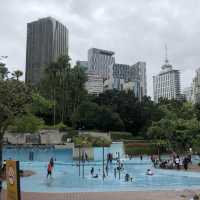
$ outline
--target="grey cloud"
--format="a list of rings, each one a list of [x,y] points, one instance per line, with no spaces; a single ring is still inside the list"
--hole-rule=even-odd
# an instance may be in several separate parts
[[[131,64],[139,60],[143,60],[147,62],[148,89],[148,94],[152,96],[152,75],[156,74],[160,71],[160,67],[164,61],[164,44],[167,43],[169,51],[169,59],[172,64],[182,71],[182,86],[189,86],[196,70],[200,65],[200,59],[199,55],[200,49],[200,38],[199,36],[200,30],[199,26],[200,22],[200,0],[164,0],[166,1],[157,0],[84,0],[2,0],[0,8],[0,55],[8,55],[8,66],[10,70],[19,68],[24,70],[25,66],[26,32],[26,23],[39,18],[49,16],[53,16],[67,26],[69,30],[70,50],[70,55],[74,64],[77,59],[87,59],[87,52],[88,48],[92,47],[104,48],[116,51],[116,62]]]

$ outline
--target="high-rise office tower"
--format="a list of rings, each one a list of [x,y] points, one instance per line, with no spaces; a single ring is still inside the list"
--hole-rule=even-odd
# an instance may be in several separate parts
[[[35,85],[35,84],[39,83],[42,78],[43,77],[46,65],[47,65],[53,61],[56,61],[59,56],[68,54],[68,29],[62,24],[53,18],[52,17],[43,18],[32,22],[27,24],[27,37],[26,60],[26,82],[30,83]]]
[[[166,55],[165,63],[162,67],[162,69],[160,73],[158,75],[154,76],[153,77],[153,84],[154,100],[156,103],[158,102],[160,98],[173,99],[179,99],[181,98],[180,89],[180,74],[179,70],[177,70],[173,69],[172,65],[169,64],[167,57],[167,52]]]
[[[196,71],[196,73],[192,83],[193,91],[193,102],[196,103],[200,103],[200,69],[199,67]]]
[[[144,62],[137,62],[136,64],[129,66],[131,65],[121,64],[113,64],[109,66],[108,71],[108,78],[104,83],[104,90],[112,89],[123,90],[131,90],[134,92],[135,96],[139,98],[140,101],[144,95],[145,97],[147,94],[146,72],[146,63]]]
[[[130,67],[135,70],[132,71],[136,73],[135,74],[138,76],[134,78],[138,78],[139,82],[140,92],[139,91],[140,95],[140,98],[144,97],[142,96],[147,96],[147,82],[146,78],[147,80],[146,73],[146,62],[138,62]]]
[[[107,79],[108,77],[108,67],[115,62],[114,53],[115,52],[110,51],[93,48],[92,48],[88,50],[88,70],[93,72],[100,76],[104,79]]]

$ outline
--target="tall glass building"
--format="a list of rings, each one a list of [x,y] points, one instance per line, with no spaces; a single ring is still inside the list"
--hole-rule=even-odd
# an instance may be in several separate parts
[[[47,18],[43,18],[36,21],[31,22],[27,24],[27,35],[26,58],[26,76],[25,78],[27,83],[30,83],[34,85],[39,83],[44,74],[46,64],[47,65],[53,61],[56,61],[59,56],[68,54],[68,29],[62,24],[53,18],[48,16]]]
[[[108,77],[108,68],[111,64],[115,63],[114,52],[100,49],[92,48],[88,50],[88,70],[94,72],[98,75],[102,77],[103,79],[107,79]]]

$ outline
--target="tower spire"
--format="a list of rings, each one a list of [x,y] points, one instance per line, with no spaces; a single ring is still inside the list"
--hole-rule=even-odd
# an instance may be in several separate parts
[[[169,63],[167,51],[167,45],[165,43],[165,64],[168,64]]]

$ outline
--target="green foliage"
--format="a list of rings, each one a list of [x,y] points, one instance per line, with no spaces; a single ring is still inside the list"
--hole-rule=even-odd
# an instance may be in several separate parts
[[[152,124],[149,128],[147,134],[149,139],[161,139],[166,140],[168,144],[170,149],[174,151],[174,150],[182,152],[187,151],[190,147],[194,147],[196,150],[198,145],[199,131],[199,122],[197,117],[198,115],[199,109],[198,105],[193,106],[190,102],[179,101],[173,100],[165,100],[161,99],[159,106],[163,112],[164,116],[161,120],[156,122],[152,122]]]
[[[12,75],[14,79],[19,80],[20,77],[23,76],[23,72],[19,70],[17,70],[13,72]]]
[[[39,86],[39,90],[40,94],[50,101],[54,102],[51,115],[52,120],[47,123],[55,124],[61,122],[66,123],[70,123],[70,118],[73,112],[75,112],[80,104],[83,100],[85,98],[86,92],[84,88],[84,84],[86,80],[86,77],[84,71],[78,67],[71,68],[70,59],[68,56],[60,56],[57,61],[52,63],[46,67],[46,75],[42,81]]]
[[[112,140],[114,141],[125,140],[129,140],[133,139],[133,137],[131,133],[127,132],[110,132]]]
[[[108,108],[104,106],[99,106],[95,103],[89,102],[83,102],[79,107],[77,111],[77,112],[72,115],[72,123],[75,128],[88,129],[96,129],[104,131],[115,130],[122,130],[124,126],[123,122],[120,118],[118,114],[113,112]]]
[[[5,67],[5,64],[1,63],[0,64],[0,80],[5,80],[3,79],[8,78],[8,76],[9,72],[7,67]]]
[[[0,141],[3,136],[4,133],[7,128],[13,121],[16,116],[23,114],[27,111],[27,104],[29,104],[32,102],[32,98],[31,91],[23,82],[20,82],[16,80],[6,80],[4,81],[0,81],[0,111],[1,109],[0,116]]]
[[[38,131],[44,124],[43,120],[40,119],[31,114],[26,114],[28,115],[23,115],[15,118],[15,119],[10,128],[10,131],[16,133],[34,133]]]
[[[118,114],[123,123],[124,127],[122,127],[124,130],[130,132],[135,136],[139,135],[139,133],[146,132],[147,128],[150,126],[152,121],[155,120],[155,121],[160,120],[163,115],[163,113],[156,104],[153,103],[149,97],[144,97],[141,102],[135,97],[133,92],[131,91],[126,92],[124,91],[108,90],[92,100],[92,101],[96,102],[99,106],[104,106],[108,107],[111,111]]]
[[[75,146],[86,147],[103,147],[103,146],[105,147],[110,145],[111,143],[112,142],[108,140],[103,137],[94,137],[89,135],[83,134],[85,135],[80,135],[76,137],[73,138],[73,140],[75,144]]]

